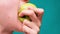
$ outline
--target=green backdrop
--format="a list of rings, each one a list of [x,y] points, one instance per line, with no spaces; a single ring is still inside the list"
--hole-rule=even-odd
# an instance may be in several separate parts
[[[44,13],[42,20],[42,22],[41,31],[38,33],[43,34],[60,34],[60,0],[30,0],[30,2],[36,4],[38,6],[36,7],[43,8],[45,10]],[[22,34],[24,33],[18,32],[13,32],[13,34]]]

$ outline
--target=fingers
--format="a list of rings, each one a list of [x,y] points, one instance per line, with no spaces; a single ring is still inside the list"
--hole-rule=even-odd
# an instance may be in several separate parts
[[[30,7],[30,10],[34,10],[34,11],[37,15],[39,20],[41,20],[44,12],[44,9],[40,8],[36,8]]]
[[[24,24],[23,27],[23,31],[27,34],[37,34],[39,31],[39,27],[33,22],[31,22],[26,19],[25,19],[23,23]]]
[[[40,27],[41,23],[41,22],[44,11],[44,9],[40,8],[36,8],[30,7],[30,10],[33,10],[36,14],[36,15],[38,18],[40,22],[37,23]]]
[[[34,9],[37,15],[37,16],[40,21],[40,22],[38,23],[40,27],[41,26],[41,20],[42,20],[42,17],[44,12],[44,9],[41,8]],[[39,24],[40,23],[40,24]]]
[[[29,16],[29,18],[33,21],[30,22],[31,21],[25,20],[23,22],[24,25],[23,25],[23,31],[26,32],[27,34],[37,34],[37,32],[39,32],[39,27],[41,26],[41,20],[42,20],[42,16],[44,11],[43,9],[39,9],[39,8],[32,8],[30,9],[31,8],[24,10],[22,12],[20,12],[19,16],[22,17],[26,15],[26,16]],[[35,13],[37,13],[35,14]],[[36,15],[36,14],[38,14]]]
[[[25,25],[23,27],[23,31],[29,34],[36,34],[36,31],[33,30]]]
[[[42,14],[43,16],[44,10],[42,9],[37,8],[33,8],[29,10],[24,10],[18,15],[21,17],[25,15],[29,16],[32,21],[36,23],[34,24],[37,24],[37,26],[41,26]],[[37,17],[36,15],[37,13]],[[36,14],[35,15],[35,13],[36,13]]]
[[[25,25],[34,30],[38,32],[39,31],[39,27],[33,22],[31,22],[26,19],[25,19],[23,23]]]
[[[19,15],[20,17],[25,15],[29,16],[32,21],[36,23],[36,22],[40,22],[39,21],[33,10],[23,10]]]
[[[44,10],[40,8],[39,8],[35,11],[38,15],[38,18],[41,22],[42,19],[42,15],[43,17]]]

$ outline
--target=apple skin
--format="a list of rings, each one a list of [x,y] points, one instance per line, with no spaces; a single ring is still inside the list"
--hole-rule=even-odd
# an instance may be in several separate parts
[[[26,3],[24,4],[23,4],[20,8],[18,12],[18,14],[22,11],[26,9],[31,6],[31,7],[36,8],[37,8],[34,4],[30,3]],[[26,19],[30,20],[28,16],[20,17],[19,15],[18,18],[21,22],[25,21],[23,20]]]

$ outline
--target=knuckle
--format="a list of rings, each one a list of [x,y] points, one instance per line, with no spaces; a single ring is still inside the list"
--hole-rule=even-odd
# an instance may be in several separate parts
[[[23,14],[27,14],[28,16],[32,16],[30,15],[34,14],[33,10],[23,10],[22,12]]]
[[[31,10],[29,10],[29,16],[34,15],[34,12]]]

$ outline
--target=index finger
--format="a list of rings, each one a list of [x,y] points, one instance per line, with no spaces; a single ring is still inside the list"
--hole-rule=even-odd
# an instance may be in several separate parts
[[[40,8],[36,8],[30,7],[31,10],[35,10],[33,11],[37,14],[36,15],[41,22],[43,14],[44,13],[44,9]]]

